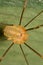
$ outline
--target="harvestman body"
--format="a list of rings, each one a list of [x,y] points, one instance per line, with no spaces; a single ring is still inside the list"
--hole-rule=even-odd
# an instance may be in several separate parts
[[[29,35],[28,35],[27,31],[31,31],[32,30],[37,29],[43,26],[43,24],[37,26],[32,28],[26,29],[24,28],[29,24],[37,17],[42,13],[43,13],[43,10],[40,12],[33,18],[23,27],[22,25],[21,27],[21,23],[23,16],[23,14],[27,4],[27,0],[25,0],[23,8],[20,19],[20,21],[18,26],[11,24],[12,25],[0,23],[3,25],[5,25],[2,31],[4,32],[2,33],[6,38],[7,36],[7,40],[12,40],[12,42],[13,42],[5,52],[0,59],[0,63],[1,62],[6,54],[9,50],[15,43],[19,44],[19,46],[22,52],[25,59],[27,65],[29,65],[29,64],[25,55],[22,47],[21,44],[23,44],[23,43],[34,52],[39,56],[42,58],[43,58],[43,56],[35,50],[32,48],[27,44],[25,42],[28,38]]]

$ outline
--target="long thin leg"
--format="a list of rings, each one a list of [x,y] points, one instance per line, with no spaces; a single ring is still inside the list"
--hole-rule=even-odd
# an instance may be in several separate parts
[[[13,42],[4,53],[0,59],[0,63],[1,62],[7,53],[14,44]]]
[[[21,45],[19,45],[23,54],[24,57],[27,64],[28,65],[29,65],[29,64],[26,57]]]
[[[9,14],[4,13],[0,13],[1,15],[5,15],[12,16],[17,18],[21,18],[20,17],[19,15]],[[24,17],[26,16],[22,17],[27,19],[29,17]]]
[[[43,59],[43,56],[35,50],[25,43],[24,44],[34,52],[40,57]]]
[[[37,17],[42,13],[43,13],[43,10],[40,12],[28,22],[24,27],[26,27],[28,25]]]
[[[27,0],[25,0],[23,8],[20,19],[19,25],[21,25],[22,17],[23,19],[23,14],[25,10],[27,4]]]
[[[26,31],[38,29],[38,28],[43,27],[43,23],[42,25],[38,25],[38,26],[32,28],[26,29]]]
[[[13,24],[1,23],[0,24],[1,25],[3,25],[8,26],[6,25],[10,26],[13,26]]]
[[[16,15],[12,14],[4,13],[0,12],[1,16],[2,15],[14,16],[16,17]]]

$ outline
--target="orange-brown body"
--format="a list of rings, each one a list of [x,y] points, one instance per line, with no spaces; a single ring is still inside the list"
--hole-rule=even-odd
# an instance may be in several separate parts
[[[26,32],[24,27],[20,26],[14,26],[16,25],[12,26],[6,26],[4,29],[4,35],[9,39],[7,40],[11,40],[15,43],[21,44],[25,42],[27,40],[28,34]]]

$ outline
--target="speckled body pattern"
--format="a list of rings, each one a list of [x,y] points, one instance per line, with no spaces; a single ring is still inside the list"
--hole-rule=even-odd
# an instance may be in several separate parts
[[[11,40],[15,43],[21,44],[25,42],[26,41],[28,36],[27,32],[26,32],[24,27],[20,26],[14,26],[16,25],[12,26],[6,26],[4,29],[4,35],[9,39],[7,40]]]

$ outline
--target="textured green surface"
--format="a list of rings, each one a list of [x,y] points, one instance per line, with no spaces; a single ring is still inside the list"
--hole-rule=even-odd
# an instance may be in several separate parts
[[[8,6],[10,7],[6,6],[8,7],[3,6],[5,7],[0,7],[0,22],[5,23],[13,24],[12,23],[15,25],[18,25],[21,13],[22,7],[16,7],[18,6],[14,7]],[[15,44],[14,45],[9,51],[3,60],[0,64],[1,65],[26,65],[24,58],[21,51],[19,47],[19,45]],[[28,35],[30,35],[28,40],[27,43],[28,44],[33,48],[43,55],[43,27],[40,27],[42,28],[35,30],[27,32],[30,34]],[[23,44],[24,45],[22,45],[26,56],[28,60],[30,65],[43,65],[43,59],[42,59],[39,57],[33,52],[29,49]],[[26,8],[26,10],[25,10],[22,22],[22,25],[24,25],[30,20],[39,12],[43,9],[40,7],[32,8],[31,6],[30,8]],[[11,41],[3,40],[4,41],[0,40],[0,58],[2,55],[9,46],[11,43]],[[27,26],[27,28],[36,26],[42,24],[43,24],[43,13],[35,19],[31,24]],[[28,51],[27,52],[27,50],[28,50]]]

